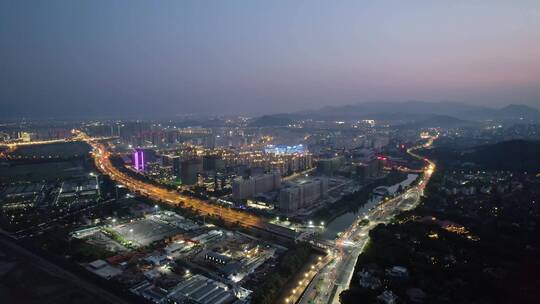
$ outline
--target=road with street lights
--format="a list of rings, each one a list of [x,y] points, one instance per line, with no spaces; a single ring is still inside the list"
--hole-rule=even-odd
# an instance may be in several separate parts
[[[427,164],[423,171],[423,175],[418,184],[393,199],[382,201],[376,206],[357,218],[349,228],[343,232],[335,242],[335,247],[329,250],[327,257],[328,262],[318,264],[316,271],[309,283],[305,285],[301,295],[295,302],[285,302],[305,304],[309,303],[332,304],[339,303],[339,295],[342,291],[347,289],[350,284],[358,257],[365,247],[369,239],[369,231],[379,224],[389,222],[393,217],[401,212],[415,208],[419,202],[427,184],[436,167],[432,161],[415,153],[417,149],[430,147],[437,136],[430,138],[425,144],[410,148],[406,151],[413,157],[424,160]],[[362,226],[362,220],[369,220],[368,224]]]
[[[419,202],[426,185],[435,169],[435,163],[413,152],[420,148],[430,147],[436,137],[432,137],[423,145],[411,148],[406,151],[413,157],[424,160],[427,164],[423,171],[422,179],[416,185],[393,199],[383,201],[359,218],[346,230],[342,234],[328,250],[327,256],[313,266],[286,299],[286,303],[306,303],[310,302],[329,304],[338,303],[339,294],[349,286],[357,259],[367,243],[369,231],[379,224],[388,222],[392,217],[402,211],[414,208]],[[195,209],[204,214],[217,216],[230,223],[238,223],[246,227],[257,228],[272,232],[276,226],[262,218],[248,213],[214,205],[202,200],[182,195],[175,191],[170,190],[138,180],[121,171],[113,165],[110,159],[112,154],[104,143],[86,137],[82,135],[93,148],[92,155],[99,170],[103,173],[108,175],[115,181],[124,185],[132,191],[145,195],[152,199],[173,205],[181,205]],[[361,221],[366,218],[370,220],[367,225],[361,225]]]
[[[124,185],[133,192],[140,193],[153,199],[167,204],[176,205],[180,205],[197,210],[203,215],[218,216],[230,223],[238,223],[244,226],[250,226],[266,228],[266,222],[259,217],[243,212],[208,203],[202,200],[182,195],[175,191],[170,190],[141,181],[134,178],[121,171],[113,165],[110,159],[112,154],[101,142],[89,141],[94,150],[92,154],[98,168],[102,173],[106,174],[116,181]]]
[[[245,212],[224,207],[220,205],[212,204],[203,200],[183,195],[177,192],[139,180],[121,171],[113,165],[110,158],[113,154],[101,140],[96,140],[88,136],[81,131],[77,131],[77,136],[84,139],[93,149],[91,154],[95,162],[96,166],[102,173],[107,175],[113,180],[125,186],[131,191],[145,196],[168,205],[179,206],[196,210],[202,215],[209,216],[216,216],[229,223],[234,224],[238,224],[244,227],[259,229],[283,237],[294,238],[294,233],[286,229],[272,224],[265,218]]]

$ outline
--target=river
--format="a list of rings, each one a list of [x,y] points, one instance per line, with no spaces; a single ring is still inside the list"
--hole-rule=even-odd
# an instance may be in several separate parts
[[[358,216],[362,215],[371,208],[377,205],[381,201],[382,197],[378,196],[375,196],[367,202],[364,206],[360,208],[355,211],[346,213],[336,218],[329,223],[327,225],[322,235],[324,239],[333,240],[336,238],[337,233],[341,232],[349,228]],[[408,174],[407,178],[402,182],[388,187],[389,194],[394,194],[401,184],[403,188],[409,185],[419,176],[416,174]]]

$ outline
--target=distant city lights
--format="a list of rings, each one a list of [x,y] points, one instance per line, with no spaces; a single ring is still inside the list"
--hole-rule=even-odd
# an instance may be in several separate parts
[[[267,145],[264,149],[265,153],[272,154],[302,154],[307,152],[307,150],[304,145],[300,144],[298,145],[291,146],[283,145]]]

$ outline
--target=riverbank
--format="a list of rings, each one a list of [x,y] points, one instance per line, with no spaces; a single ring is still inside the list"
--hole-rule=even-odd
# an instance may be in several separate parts
[[[322,235],[324,239],[333,240],[339,232],[341,232],[349,228],[352,223],[357,219],[359,215],[366,212],[370,209],[376,206],[383,198],[379,196],[373,196],[361,206],[356,209],[342,214],[338,216],[333,218],[327,225]],[[418,178],[418,174],[408,174],[406,178],[402,181],[398,183],[392,185],[388,187],[389,194],[393,194],[398,191],[400,184],[403,189],[415,183]]]
[[[392,171],[382,179],[376,180],[357,191],[351,194],[343,196],[342,198],[334,203],[324,207],[315,212],[313,216],[315,222],[321,222],[329,223],[341,216],[347,213],[356,212],[365,205],[373,198],[372,193],[374,189],[380,186],[392,186],[397,185],[408,179],[408,174],[397,171]]]

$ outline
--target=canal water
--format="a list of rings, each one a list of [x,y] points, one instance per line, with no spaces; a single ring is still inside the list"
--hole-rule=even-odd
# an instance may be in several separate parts
[[[355,221],[357,217],[362,215],[381,201],[382,197],[378,196],[375,196],[367,202],[363,207],[359,208],[355,211],[346,213],[336,218],[332,222],[328,223],[322,235],[324,239],[333,240],[336,238],[337,233],[341,232],[349,228],[354,221]],[[389,194],[394,194],[401,184],[403,188],[409,185],[419,176],[416,174],[408,174],[407,179],[397,184],[388,187]]]

